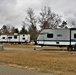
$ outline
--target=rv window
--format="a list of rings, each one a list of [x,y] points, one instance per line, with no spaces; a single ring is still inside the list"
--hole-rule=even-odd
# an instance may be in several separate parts
[[[12,39],[12,37],[8,37],[8,39]]]
[[[74,34],[74,38],[76,38],[76,34]]]
[[[5,39],[5,37],[2,37],[2,39]]]
[[[25,40],[25,38],[23,38],[21,39]]]
[[[47,38],[53,38],[53,34],[47,34]]]
[[[57,34],[57,37],[62,37],[62,34]]]
[[[17,39],[17,36],[15,34],[14,39]]]

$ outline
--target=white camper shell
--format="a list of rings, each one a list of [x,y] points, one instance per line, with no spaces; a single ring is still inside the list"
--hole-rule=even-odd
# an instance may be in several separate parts
[[[70,50],[74,49],[75,51],[76,45],[76,28],[72,28],[70,29],[43,29],[40,33],[35,42],[35,44],[43,46],[67,46],[68,50]]]

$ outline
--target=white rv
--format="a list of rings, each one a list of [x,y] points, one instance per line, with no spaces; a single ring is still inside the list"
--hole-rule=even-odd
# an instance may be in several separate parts
[[[0,35],[0,43],[29,43],[30,41],[30,35],[28,34],[18,34],[16,33],[12,35]]]
[[[35,44],[43,46],[62,46],[60,47],[64,46],[67,46],[67,49],[70,50],[75,50],[76,48],[76,28],[72,28],[70,29],[43,29],[40,33],[35,41]]]

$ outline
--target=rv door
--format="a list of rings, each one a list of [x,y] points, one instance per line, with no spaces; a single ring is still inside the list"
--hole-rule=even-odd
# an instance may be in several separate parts
[[[71,30],[71,45],[76,45],[76,30]]]

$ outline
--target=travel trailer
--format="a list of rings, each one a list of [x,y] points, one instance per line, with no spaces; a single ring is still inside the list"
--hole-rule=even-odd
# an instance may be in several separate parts
[[[40,33],[35,41],[36,46],[37,45],[44,46],[54,46],[65,47],[66,46],[68,51],[75,50],[76,50],[76,28],[71,28],[67,29],[43,29]]]
[[[12,35],[0,35],[0,43],[20,43],[18,44],[22,43],[26,43],[30,42],[30,35],[28,34],[18,34],[16,33]]]

